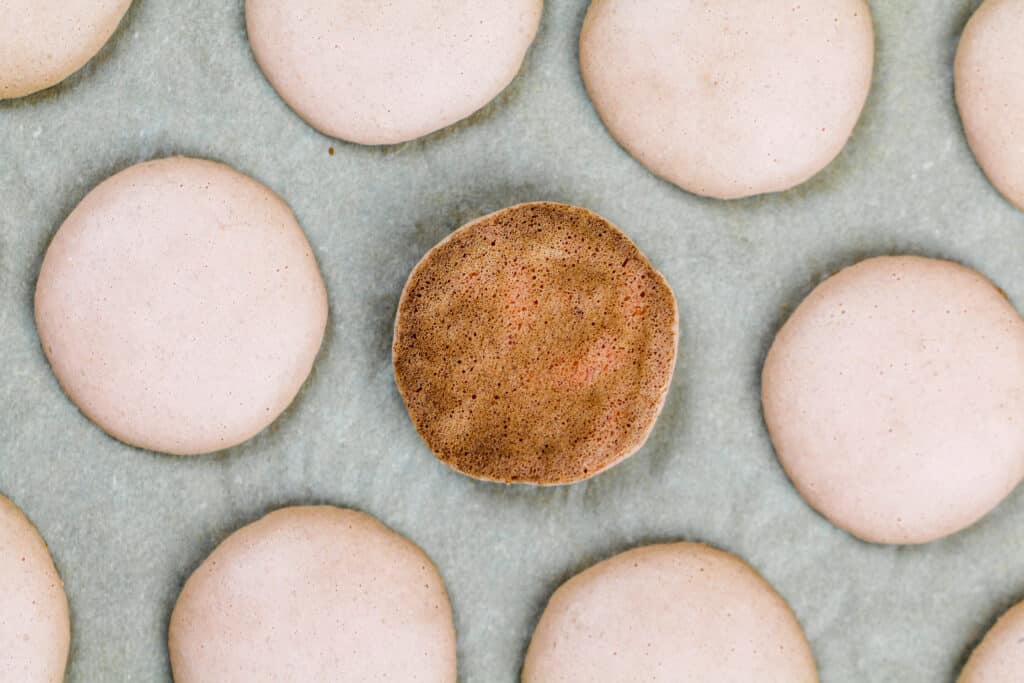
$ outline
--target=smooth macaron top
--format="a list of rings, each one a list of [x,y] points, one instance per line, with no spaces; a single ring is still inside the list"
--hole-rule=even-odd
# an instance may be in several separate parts
[[[1024,603],[1018,603],[1001,617],[971,654],[958,679],[958,683],[1017,683],[1024,678],[1024,650],[1021,646],[1024,641]]]
[[[821,0],[796,4],[788,0],[715,0],[592,0],[580,36],[580,63],[587,91],[612,136],[636,158],[657,175],[695,194],[727,199],[786,190],[804,182],[828,165],[846,144],[863,109],[873,76],[874,37],[869,6],[864,0]]]
[[[817,683],[816,663],[801,626],[783,598],[745,562],[730,554],[694,542],[639,547],[597,564],[567,581],[553,594],[535,630],[522,671],[522,683],[653,681],[747,683],[754,681],[797,683]]]
[[[411,140],[437,131],[471,115],[496,97],[515,78],[538,29],[543,7],[543,0],[504,0],[500,3],[457,0],[368,2],[361,0],[246,0],[246,17],[249,39],[260,67],[279,94],[303,119],[325,134],[366,145],[392,144]]]
[[[968,141],[979,164],[993,185],[1017,208],[1024,210],[1024,38],[1024,0],[986,0],[968,22],[961,38],[955,62],[955,87],[956,99]]]
[[[765,418],[775,449],[787,473],[806,500],[833,523],[863,539],[881,543],[924,543],[966,528],[995,507],[1024,475],[1024,321],[999,289],[977,272],[948,261],[911,256],[874,257],[840,271],[814,289],[779,331],[764,363],[762,392]]]
[[[258,433],[286,409],[306,379],[322,342],[327,316],[326,292],[312,249],[289,207],[267,187],[224,165],[199,159],[171,158],[136,165],[101,183],[77,206],[55,235],[44,258],[35,295],[36,322],[44,350],[63,389],[84,414],[114,437],[132,445],[172,454],[199,454],[233,446]]]
[[[70,647],[70,620],[68,603],[62,582],[45,543],[34,526],[14,504],[0,495],[0,680],[21,683],[59,683],[63,680]]]
[[[0,100],[25,96],[55,85],[77,71],[95,56],[115,31],[131,4],[131,0],[4,0],[0,5]]]
[[[275,681],[335,681],[342,683],[417,681],[424,683],[455,683],[457,676],[455,629],[447,593],[436,567],[421,549],[364,513],[327,506],[282,508],[235,532],[219,545],[186,582],[171,616],[168,641],[175,683]]]

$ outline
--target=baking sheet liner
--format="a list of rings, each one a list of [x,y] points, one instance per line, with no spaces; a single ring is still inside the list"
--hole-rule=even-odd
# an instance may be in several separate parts
[[[575,56],[586,0],[548,0],[542,28],[521,75],[494,103],[464,123],[420,141],[388,148],[364,148],[329,139],[309,128],[275,95],[250,56],[240,0],[139,0],[99,57],[71,80],[38,96],[0,103],[0,490],[24,509],[46,537],[66,584],[74,619],[69,681],[169,681],[166,641],[169,614],[183,581],[225,535],[270,510],[288,504],[328,503],[365,510],[422,546],[438,564],[452,597],[459,637],[460,679],[475,682],[515,681],[534,625],[549,595],[565,579],[602,558],[643,543],[684,539],[708,542],[747,559],[789,600],[809,636],[825,682],[952,682],[970,649],[1003,610],[1024,594],[1024,487],[972,529],[918,548],[867,545],[832,527],[799,498],[776,460],[764,427],[759,402],[759,367],[775,332],[805,293],[826,274],[869,255],[906,252],[954,259],[978,269],[1024,306],[1024,219],[991,188],[969,154],[952,98],[952,65],[957,38],[977,1],[888,0],[872,2],[877,34],[875,83],[862,121],[842,156],[815,179],[792,192],[726,203],[694,197],[652,176],[611,140],[586,97]],[[269,185],[291,204],[314,245],[331,298],[328,335],[313,374],[291,410],[250,443],[221,454],[181,460],[117,444],[88,422],[61,393],[39,347],[31,310],[34,284],[46,245],[69,211],[102,179],[137,162],[176,153],[221,160]],[[625,463],[583,484],[547,490],[480,483],[459,475],[433,459],[408,420],[391,376],[390,343],[397,300],[409,271],[426,250],[464,222],[509,205],[534,200],[565,201],[595,210],[623,229],[665,274],[681,305],[681,356],[666,407],[646,447]]]

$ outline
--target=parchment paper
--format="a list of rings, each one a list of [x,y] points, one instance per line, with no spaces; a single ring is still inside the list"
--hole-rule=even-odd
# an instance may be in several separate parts
[[[281,505],[323,502],[365,510],[422,546],[438,564],[451,594],[457,622],[461,681],[516,682],[530,634],[549,595],[564,579],[602,559],[638,544],[679,539],[701,540],[741,555],[790,601],[810,638],[824,682],[952,682],[972,646],[1005,608],[1024,595],[1024,488],[970,530],[920,548],[867,545],[834,528],[802,501],[778,465],[763,425],[759,399],[760,364],[777,328],[812,285],[838,268],[875,253],[909,252],[955,259],[982,271],[1024,306],[1024,218],[991,188],[969,154],[952,98],[952,64],[957,38],[977,0],[874,0],[878,56],[875,83],[862,121],[841,157],[813,181],[789,193],[728,203],[697,198],[655,178],[614,143],[590,105],[579,76],[576,51],[586,0],[548,0],[541,32],[517,81],[486,110],[450,130],[398,147],[364,148],[322,137],[291,112],[262,77],[248,48],[241,0],[138,0],[113,40],[83,72],[44,94],[0,105],[0,492],[22,507],[44,534],[66,583],[74,620],[69,681],[169,681],[165,625],[184,579],[228,533]],[[185,460],[121,446],[88,422],[62,394],[39,348],[31,306],[43,249],[70,210],[96,183],[138,161],[185,153],[224,161],[266,183],[290,202],[313,243],[331,295],[331,322],[316,369],[294,406],[259,438],[222,454]],[[426,250],[465,221],[505,206],[532,200],[560,200],[597,210],[629,234],[669,279],[681,307],[681,359],[664,413],[645,448],[625,463],[587,483],[556,489],[511,488],[472,481],[438,464],[414,431],[394,385],[389,357],[393,317],[407,273]]]

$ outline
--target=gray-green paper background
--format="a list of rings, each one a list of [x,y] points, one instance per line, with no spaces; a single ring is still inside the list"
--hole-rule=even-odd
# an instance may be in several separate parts
[[[825,682],[952,682],[971,647],[1004,609],[1024,595],[1024,487],[973,528],[921,548],[865,545],[833,527],[803,502],[783,474],[763,426],[759,397],[759,366],[777,328],[806,292],[826,274],[871,254],[909,252],[955,259],[982,271],[1024,306],[1024,218],[991,189],[969,153],[954,106],[951,73],[957,38],[976,0],[875,0],[877,56],[874,85],[863,118],[846,150],[824,173],[792,192],[731,203],[697,198],[653,177],[611,140],[586,97],[575,56],[586,0],[548,0],[541,31],[518,79],[494,103],[467,121],[416,143],[365,149],[321,136],[292,113],[264,80],[247,47],[242,0],[137,0],[114,39],[84,71],[44,94],[0,104],[0,487],[41,528],[65,581],[74,619],[69,681],[169,681],[165,627],[183,580],[228,533],[281,505],[329,502],[366,511],[422,546],[437,563],[451,594],[458,632],[461,681],[515,682],[526,646],[546,599],[564,579],[599,560],[638,544],[679,539],[706,541],[747,559],[788,599],[805,628]],[[32,293],[45,246],[69,212],[96,183],[134,163],[177,153],[224,161],[272,187],[293,206],[315,249],[331,296],[328,335],[312,376],[292,408],[257,439],[221,454],[185,459],[142,452],[117,443],[88,422],[62,394],[41,352],[33,322]],[[628,461],[586,483],[552,490],[478,483],[439,464],[414,432],[395,387],[389,358],[393,317],[406,275],[425,251],[464,221],[530,199],[583,205],[610,219],[635,240],[674,287],[681,313],[681,357],[664,412],[646,446]]]

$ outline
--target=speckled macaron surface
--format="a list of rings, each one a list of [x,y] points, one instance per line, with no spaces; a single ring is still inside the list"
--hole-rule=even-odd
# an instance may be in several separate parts
[[[175,683],[248,683],[254,681],[336,681],[340,683],[415,681],[426,683],[456,683],[456,641],[451,608],[442,579],[429,558],[418,547],[363,513],[326,506],[284,508],[230,535],[187,580],[171,617],[168,642]]]
[[[270,82],[286,102],[311,125],[328,135],[367,145],[402,143],[437,131],[471,115],[496,97],[516,77],[539,26],[544,0],[504,0],[500,2],[479,2],[475,0],[398,0],[378,3],[361,0],[246,0],[246,18],[249,37],[255,57]]]
[[[598,564],[567,581],[552,596],[533,635],[522,671],[522,683],[617,683],[624,681],[688,683],[749,683],[753,681],[797,683],[816,683],[818,679],[815,661],[800,624],[785,601],[751,567],[733,555],[694,542],[639,547]]]
[[[825,0],[797,3],[786,0],[715,0],[592,0],[580,37],[580,63],[588,93],[610,133],[625,149],[657,175],[693,193],[725,199],[786,190],[804,182],[828,165],[846,144],[863,109],[872,80],[874,37],[869,7],[864,0]]]
[[[55,85],[81,68],[99,51],[112,35],[131,4],[131,0],[4,0],[0,5],[0,100],[25,96]]]
[[[1019,603],[1002,616],[972,653],[959,678],[957,683],[1017,683],[1024,679],[1024,610],[1024,603]]]
[[[979,273],[949,261],[909,256],[871,258],[845,269],[823,282],[802,302],[776,336],[763,368],[763,402],[765,419],[777,453],[790,478],[807,501],[834,524],[863,539],[880,543],[922,543],[951,534],[974,523],[997,505],[1024,476],[1024,322],[1002,292]]]
[[[70,637],[69,608],[63,585],[45,543],[33,525],[13,503],[0,495],[0,681],[23,683],[59,683],[63,681],[69,651]]]
[[[102,183],[85,197],[57,232],[44,257],[35,295],[36,322],[44,351],[64,391],[85,415],[114,437],[129,444],[171,454],[202,454],[239,444],[265,428],[291,403],[310,371],[323,337],[327,314],[326,291],[311,247],[289,207],[268,188],[224,165],[195,159],[172,158],[135,165]]]
[[[672,290],[639,249],[613,225],[587,209],[552,203],[531,203],[507,208],[463,226],[429,252],[413,270],[400,301],[392,350],[397,383],[415,426],[439,459],[467,475],[488,480],[549,485],[569,483],[593,476],[634,453],[646,439],[663,404],[672,375],[676,355],[678,315]]]
[[[1024,0],[986,0],[969,20],[961,38],[955,64],[955,89],[957,102],[968,141],[976,159],[994,186],[1017,208],[1024,210],[1024,38]]]

